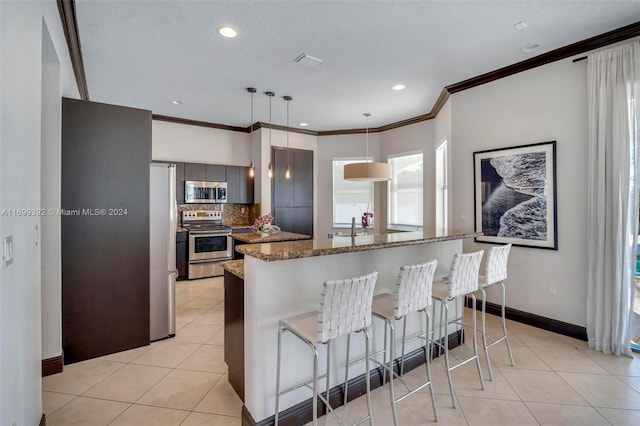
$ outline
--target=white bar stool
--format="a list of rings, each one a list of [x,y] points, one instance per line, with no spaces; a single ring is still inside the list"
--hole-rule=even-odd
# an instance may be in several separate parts
[[[475,360],[482,390],[485,389],[477,348],[476,327],[476,299],[473,293],[478,290],[478,278],[480,265],[484,250],[476,252],[464,254],[456,254],[453,259],[450,272],[446,282],[434,282],[433,287],[433,298],[441,304],[440,317],[440,326],[438,340],[436,344],[444,349],[445,363],[453,407],[456,408],[455,396],[451,373],[454,369],[468,362]],[[449,310],[447,302],[469,294],[473,298],[472,315],[472,332],[474,355],[464,360],[459,360],[458,364],[450,366],[449,357],[448,338]],[[444,327],[444,343],[440,344],[442,337]],[[443,310],[445,318],[443,323],[442,318]],[[457,322],[459,318],[450,321]],[[461,326],[465,325],[460,321]]]
[[[374,297],[372,311],[374,316],[384,321],[385,329],[384,367],[389,374],[389,389],[394,425],[398,426],[396,404],[411,395],[429,386],[430,394],[435,421],[438,421],[438,415],[430,368],[431,354],[429,335],[431,330],[430,325],[430,317],[428,309],[432,304],[432,294],[433,278],[437,265],[437,259],[421,264],[401,266],[394,294],[385,293]],[[425,334],[426,338],[425,357],[427,376],[427,381],[414,389],[410,388],[403,380],[405,347],[406,342],[419,338],[421,335],[409,340],[406,339],[406,321],[407,315],[414,312],[423,312],[425,316]],[[403,330],[401,356],[400,374],[395,373],[393,366],[395,359],[395,329],[394,320],[403,320]],[[396,400],[393,382],[394,376],[399,379],[408,392]],[[389,330],[389,360],[387,365],[387,330]],[[383,384],[386,377],[386,371],[383,377]]]
[[[279,396],[304,386],[309,387],[312,383],[313,401],[313,424],[317,426],[317,401],[319,397],[339,423],[342,424],[329,403],[330,381],[330,352],[332,340],[344,335],[348,335],[353,332],[363,332],[365,340],[366,366],[366,392],[368,415],[360,420],[356,424],[369,420],[370,425],[373,425],[371,413],[369,366],[368,358],[369,352],[369,335],[368,328],[371,323],[371,309],[374,289],[378,274],[378,270],[368,274],[353,278],[324,282],[319,310],[279,321],[277,360],[276,396],[275,407],[275,425],[279,423]],[[284,390],[280,392],[281,351],[281,341],[282,335],[285,331],[289,331],[309,346],[313,355],[313,378]],[[318,376],[318,345],[327,345],[327,371],[323,376]],[[326,398],[318,393],[318,381],[326,377]]]
[[[488,253],[485,268],[485,274],[479,276],[480,285],[480,289],[482,293],[482,329],[483,345],[488,365],[490,380],[493,380],[492,368],[489,356],[489,348],[499,343],[504,340],[506,344],[511,366],[515,366],[513,357],[509,342],[506,325],[505,306],[505,286],[504,282],[507,277],[507,267],[508,259],[511,247],[511,243],[503,246],[492,247]],[[498,282],[502,288],[501,313],[503,335],[497,339],[493,339],[492,343],[487,344],[486,321],[486,288]]]

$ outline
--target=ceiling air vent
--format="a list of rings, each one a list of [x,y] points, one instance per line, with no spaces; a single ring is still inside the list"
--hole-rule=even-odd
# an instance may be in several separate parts
[[[320,67],[323,63],[322,59],[311,56],[305,53],[303,53],[293,60],[293,62],[301,64],[309,67],[316,68]]]

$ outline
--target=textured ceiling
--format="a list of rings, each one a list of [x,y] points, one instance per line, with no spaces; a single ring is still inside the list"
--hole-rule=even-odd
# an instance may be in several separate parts
[[[364,127],[363,112],[371,112],[370,126],[375,127],[428,113],[443,87],[635,22],[640,20],[640,1],[245,1],[98,1],[76,0],[77,19],[90,100],[152,110],[156,114],[247,127],[250,121],[249,95],[244,88],[252,86],[259,90],[254,99],[254,121],[268,122],[268,99],[262,92],[270,90],[276,93],[273,103],[273,123],[286,125],[286,106],[281,95],[291,95],[290,123],[293,128],[304,121],[315,131]],[[292,62],[302,52],[325,60],[320,68],[311,68]],[[238,37],[226,40],[216,32],[223,24],[236,28]],[[532,53],[524,53],[520,48],[529,43],[540,43],[542,48]],[[512,25],[524,20],[528,27],[518,32]],[[403,91],[392,91],[391,87],[399,82],[407,86]],[[171,100],[181,100],[183,105],[172,105]]]

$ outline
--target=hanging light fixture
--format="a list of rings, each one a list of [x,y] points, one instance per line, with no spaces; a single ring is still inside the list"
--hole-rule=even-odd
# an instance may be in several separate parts
[[[286,140],[287,148],[287,167],[285,173],[285,178],[290,180],[291,176],[291,171],[289,157],[290,157],[289,146],[289,104],[293,97],[289,96],[285,96],[282,98],[286,101],[287,107],[287,120],[286,124],[287,128]]]
[[[380,181],[386,181],[391,180],[391,169],[389,163],[372,162],[368,162],[369,155],[368,146],[368,121],[371,114],[369,113],[362,114],[366,117],[366,162],[348,164],[344,166],[344,180],[363,181],[369,181],[373,182]]]
[[[265,92],[265,93],[269,98],[269,146],[271,150],[272,124],[272,98],[276,95],[272,92]],[[272,164],[270,160],[268,167],[268,176],[269,178],[273,178],[273,173]]]
[[[256,89],[252,87],[250,87],[246,89],[250,94],[251,98],[251,102],[250,125],[250,138],[251,142],[250,146],[252,147],[253,146],[252,139],[253,141],[253,123],[254,125],[253,116],[253,96],[255,92],[256,94]],[[250,165],[249,168],[249,175],[252,179],[255,175],[255,167],[251,159]],[[250,147],[250,152],[252,152],[252,148],[251,149]]]

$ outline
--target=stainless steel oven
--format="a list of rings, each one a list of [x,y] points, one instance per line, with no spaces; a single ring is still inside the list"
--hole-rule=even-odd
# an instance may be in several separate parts
[[[224,261],[230,260],[232,252],[231,233],[231,228],[221,224],[222,211],[183,211],[183,226],[188,228],[189,232],[188,244],[189,248],[188,263],[189,261],[188,274],[189,279],[223,275],[223,270],[220,264]]]
[[[227,259],[231,257],[230,230],[189,230],[189,261]]]

